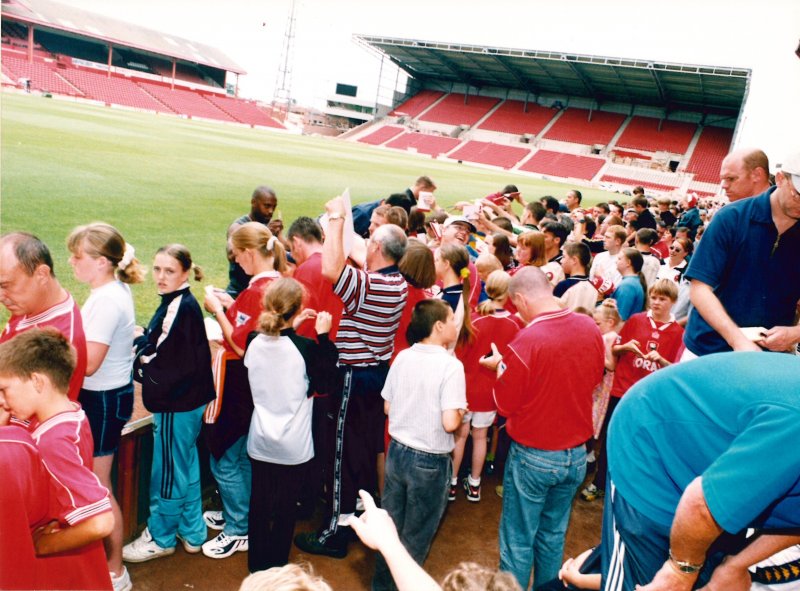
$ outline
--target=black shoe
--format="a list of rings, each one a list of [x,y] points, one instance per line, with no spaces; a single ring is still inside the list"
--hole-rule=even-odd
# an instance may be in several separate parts
[[[344,559],[347,555],[347,546],[332,542],[334,537],[338,537],[342,534],[337,533],[336,536],[329,538],[327,543],[321,543],[318,536],[315,532],[307,532],[296,535],[294,539],[295,545],[301,550],[309,554],[320,555],[338,559]]]

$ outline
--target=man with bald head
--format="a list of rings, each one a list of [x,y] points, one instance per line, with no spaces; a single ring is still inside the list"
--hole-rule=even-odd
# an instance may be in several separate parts
[[[602,378],[604,366],[604,349],[601,335],[592,318],[561,308],[544,273],[537,267],[524,267],[514,275],[509,286],[510,298],[526,325],[505,350],[481,362],[488,367],[496,366],[498,377],[494,392],[499,414],[507,417],[506,430],[512,442],[506,463],[502,513],[500,525],[500,569],[512,573],[523,589],[527,589],[532,567],[534,572],[534,588],[557,577],[561,564],[565,537],[573,498],[586,473],[586,452],[584,443],[592,437],[592,391]]]
[[[226,251],[229,262],[229,282],[226,291],[234,300],[238,295],[248,284],[251,278],[234,259],[228,240],[234,231],[243,224],[250,222],[258,222],[268,227],[273,234],[283,242],[282,238],[279,236],[283,229],[283,224],[281,220],[271,220],[278,203],[276,193],[269,186],[259,186],[254,191],[251,198],[251,208],[250,212],[236,219],[228,228],[226,238]]]
[[[10,340],[16,335],[35,327],[52,326],[59,330],[76,349],[77,364],[69,385],[69,398],[76,401],[85,376],[87,361],[86,343],[80,310],[73,298],[60,284],[55,276],[52,257],[47,246],[34,235],[24,232],[13,232],[0,237],[0,301],[12,315],[0,336],[0,343]]]
[[[770,187],[769,176],[769,161],[767,156],[761,149],[747,148],[742,148],[729,153],[724,159],[721,166],[720,177],[721,186],[731,202],[761,194],[767,191]]]

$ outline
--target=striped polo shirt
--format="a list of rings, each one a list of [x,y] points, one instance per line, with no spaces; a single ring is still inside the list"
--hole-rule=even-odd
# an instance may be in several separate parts
[[[334,285],[334,292],[342,299],[344,311],[336,337],[336,345],[339,352],[339,360],[340,364],[362,367],[374,366],[383,361],[388,362],[392,353],[395,336],[407,297],[407,284],[396,266],[387,267],[376,272],[368,272],[345,266],[338,280]]]

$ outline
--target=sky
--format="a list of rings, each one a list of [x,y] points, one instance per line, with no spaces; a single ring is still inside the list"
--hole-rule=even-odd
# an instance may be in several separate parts
[[[291,96],[303,105],[321,107],[338,82],[358,85],[360,98],[374,102],[381,60],[352,41],[352,34],[385,36],[535,50],[549,50],[604,56],[753,69],[751,84],[737,145],[761,147],[769,155],[772,167],[792,151],[800,150],[800,60],[794,53],[800,39],[800,0],[673,0],[669,3],[646,0],[405,0],[296,0]],[[268,101],[273,97],[292,0],[59,0],[67,4],[211,45],[223,51],[249,73],[239,78],[242,96]],[[394,82],[394,73],[383,77]]]

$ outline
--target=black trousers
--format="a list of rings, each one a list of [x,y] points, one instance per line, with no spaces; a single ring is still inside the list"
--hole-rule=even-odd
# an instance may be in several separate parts
[[[297,465],[282,465],[251,459],[252,475],[248,538],[249,538],[248,569],[253,572],[287,564],[289,556],[296,519],[297,502],[309,462]]]
[[[388,364],[382,364],[378,366],[363,368],[345,368],[344,386],[336,426],[336,445],[333,469],[332,503],[327,508],[319,540],[324,543],[338,532],[338,515],[354,513],[359,489],[374,490],[377,485],[376,455],[384,451],[384,424],[383,401],[381,394],[388,372]]]

